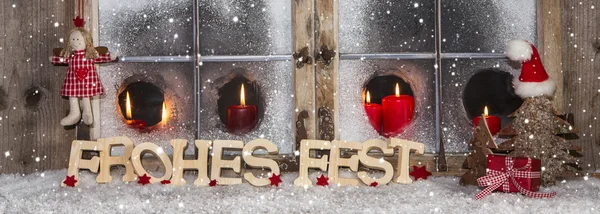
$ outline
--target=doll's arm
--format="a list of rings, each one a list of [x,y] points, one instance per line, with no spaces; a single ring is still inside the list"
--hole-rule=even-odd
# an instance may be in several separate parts
[[[104,54],[100,54],[95,60],[95,63],[100,63],[109,62],[113,61],[115,57],[113,56],[111,56],[110,52],[108,52]]]
[[[55,65],[68,64],[68,58],[65,58],[57,56],[52,56],[51,61],[51,63]]]

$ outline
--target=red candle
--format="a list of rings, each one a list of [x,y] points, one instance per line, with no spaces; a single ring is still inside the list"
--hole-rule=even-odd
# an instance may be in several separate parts
[[[400,95],[399,84],[396,84],[396,91],[395,95],[386,96],[382,99],[383,117],[383,135],[388,138],[399,134],[403,132],[405,128],[409,125],[412,120],[414,112],[414,97],[407,95]]]
[[[487,106],[485,106],[484,111],[484,116],[489,129],[492,136],[499,132],[499,131],[501,127],[501,121],[499,117],[495,116],[488,116],[488,111]],[[478,126],[481,116],[478,116],[473,119],[473,121],[474,127]]]
[[[229,133],[238,134],[243,134],[248,132],[252,130],[256,126],[257,120],[257,110],[256,106],[252,105],[245,105],[245,98],[244,87],[242,83],[240,94],[240,105],[228,106],[227,109],[227,128]]]
[[[367,90],[366,97],[366,103],[364,104],[364,108],[367,115],[369,119],[370,124],[373,126],[378,133],[381,133],[382,125],[382,109],[381,105],[375,103],[371,103],[370,100],[370,94]]]

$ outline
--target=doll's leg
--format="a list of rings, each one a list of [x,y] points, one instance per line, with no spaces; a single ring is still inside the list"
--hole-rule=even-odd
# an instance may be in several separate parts
[[[82,117],[85,124],[90,125],[94,122],[93,117],[90,99],[89,97],[85,97],[87,98],[82,98],[82,104],[83,110]]]
[[[100,136],[100,105],[99,100],[100,102],[100,96],[95,96],[89,99],[91,99],[91,105],[93,117],[93,122],[90,126],[90,131],[89,129],[90,135],[90,139],[95,140],[99,138]]]
[[[63,126],[68,126],[76,124],[80,119],[81,118],[81,114],[79,104],[79,98],[75,97],[69,97],[70,111],[68,115],[59,122]]]

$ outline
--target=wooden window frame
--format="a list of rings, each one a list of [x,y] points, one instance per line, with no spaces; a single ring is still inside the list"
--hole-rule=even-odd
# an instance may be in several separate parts
[[[273,56],[276,60],[289,60],[293,63],[295,111],[293,120],[296,136],[294,150],[299,146],[300,139],[317,139],[330,140],[339,139],[339,132],[337,126],[339,122],[339,100],[337,95],[339,62],[340,56],[338,51],[339,37],[339,13],[337,0],[292,0],[292,49],[299,56],[303,47],[308,49],[303,59],[311,58],[311,62],[301,66],[298,58],[294,59],[289,55]],[[563,110],[564,106],[562,62],[562,26],[560,0],[537,0],[537,47],[540,53],[544,66],[549,74],[557,83],[556,95],[553,101],[557,110]],[[438,137],[440,149],[436,155],[430,154],[416,160],[424,164],[438,167],[440,171],[451,170],[450,174],[457,174],[465,154],[445,154],[442,137]],[[86,26],[98,43],[98,0],[85,1],[86,11],[92,11],[84,19],[91,24]],[[85,128],[88,126],[79,126],[77,133],[79,139],[86,138],[97,139],[100,135],[99,127]],[[226,59],[218,57],[199,59],[196,53],[192,61],[248,61],[250,56],[233,56]],[[323,60],[323,47],[336,52],[330,60]],[[357,56],[349,53],[345,58],[350,59]],[[198,13],[194,8],[194,15],[197,23]],[[440,37],[440,30],[436,29],[436,37]],[[195,53],[198,49],[198,41],[195,41]],[[73,11],[77,15],[77,2]],[[200,0],[194,0],[195,8]],[[438,113],[437,119],[441,121],[441,117]],[[439,8],[439,0],[435,3]],[[129,61],[136,61],[135,57]]]

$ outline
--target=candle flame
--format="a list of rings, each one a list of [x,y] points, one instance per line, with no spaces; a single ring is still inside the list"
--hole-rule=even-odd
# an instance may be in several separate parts
[[[162,124],[166,124],[168,116],[166,108],[166,106],[165,102],[163,102],[162,109],[162,120],[160,120],[164,123]]]
[[[366,94],[366,103],[369,104],[371,103],[371,99],[369,91],[367,91]]]
[[[396,97],[399,97],[400,95],[400,90],[399,83],[397,83],[395,87],[395,93]]]
[[[244,84],[242,84],[240,92],[240,104],[241,106],[245,106],[245,97]]]
[[[484,114],[487,118],[488,114],[488,109],[486,105],[484,108]]]
[[[132,119],[131,103],[130,98],[129,92],[127,90],[126,95],[126,119],[128,120]]]

